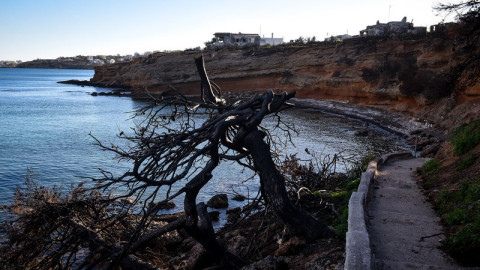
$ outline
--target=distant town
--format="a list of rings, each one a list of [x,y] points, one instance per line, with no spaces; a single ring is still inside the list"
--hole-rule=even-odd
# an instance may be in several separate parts
[[[55,59],[39,59],[25,62],[19,61],[0,61],[0,68],[53,68],[92,69],[96,66],[125,62],[130,61],[137,58],[146,57],[154,53],[160,53],[161,51],[149,51],[141,54],[137,52],[132,55],[107,55],[85,56],[80,55],[72,57],[59,57]],[[367,26],[356,35],[350,35],[346,34],[327,37],[323,42],[342,42],[347,39],[367,37],[374,37],[397,38],[404,36],[423,36],[427,34],[427,27],[416,27],[404,17],[401,21],[393,21],[385,23],[376,22],[376,24]],[[262,37],[258,34],[237,33],[223,32],[216,32],[211,40],[205,43],[205,49],[215,49],[223,47],[238,47],[261,46],[275,46],[285,44],[283,38],[275,37],[273,33],[268,37]],[[300,38],[288,41],[293,44],[318,42],[315,37],[309,38],[298,37]],[[430,32],[438,31],[447,25],[444,24],[430,26]],[[200,47],[187,50],[201,51]],[[165,54],[172,51],[163,51]]]
[[[59,57],[55,59],[38,59],[31,61],[21,62],[23,61],[0,61],[0,68],[11,68],[15,67],[19,68],[28,67],[36,67],[36,65],[50,65],[54,68],[92,68],[95,66],[125,62],[141,57],[146,57],[151,54],[155,53],[158,51],[152,52],[148,51],[141,54],[138,52],[132,55],[107,55],[85,56],[80,55],[72,57]]]

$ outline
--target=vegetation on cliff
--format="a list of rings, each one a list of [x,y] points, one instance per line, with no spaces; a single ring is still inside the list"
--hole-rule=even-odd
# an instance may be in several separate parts
[[[341,43],[319,42],[295,43],[269,47],[228,48],[202,51],[206,62],[212,67],[210,71],[211,76],[218,84],[232,92],[241,92],[250,91],[263,92],[269,89],[277,89],[281,91],[297,91],[296,97],[339,101],[403,112],[443,127],[452,125],[444,122],[449,118],[450,112],[458,105],[462,105],[480,96],[480,89],[468,78],[469,74],[475,74],[474,59],[468,43],[463,41],[460,35],[461,24],[441,24],[426,36],[411,36],[399,38],[365,37],[345,40]],[[172,85],[184,94],[194,96],[200,79],[189,65],[188,59],[198,52],[154,53],[147,58],[97,68],[92,82],[102,85],[119,85],[132,89],[136,92],[143,92],[146,88],[151,92],[169,92],[168,85]]]
[[[451,117],[459,118],[460,122],[449,128],[450,135],[433,159],[426,163],[420,170],[422,178],[422,183],[447,229],[447,237],[445,243],[446,250],[462,263],[471,266],[480,266],[480,219],[480,159],[480,120],[475,102],[478,102],[478,98],[472,100],[468,108],[464,108],[465,114],[460,114],[455,108]],[[480,2],[476,0],[462,2],[458,4],[440,4],[436,9],[442,12],[455,12],[460,22],[457,32],[457,39],[455,49],[455,55],[459,56],[458,63],[452,70],[454,81],[454,93],[458,96],[467,93],[469,88],[478,87],[480,62]]]
[[[443,149],[437,154],[435,158],[426,163],[420,171],[423,178],[422,182],[434,204],[436,210],[441,217],[448,231],[445,247],[454,257],[464,264],[479,266],[480,260],[477,255],[480,251],[480,177],[478,173],[480,169],[480,163],[478,158],[480,154],[480,118],[470,123],[460,125],[450,136]]]

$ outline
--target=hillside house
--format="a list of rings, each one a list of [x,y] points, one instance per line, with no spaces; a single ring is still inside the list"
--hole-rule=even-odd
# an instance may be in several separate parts
[[[269,45],[273,46],[283,44],[283,38],[274,38],[274,34],[272,32],[271,38],[262,37],[260,40],[260,46],[265,46]]]
[[[219,32],[214,34],[214,40],[212,40],[212,45],[215,46],[237,46],[256,45],[260,45],[260,41],[261,39],[259,35],[257,34],[233,33],[223,32]]]
[[[400,21],[393,21],[386,23],[380,23],[379,21],[374,25],[367,26],[366,29],[360,31],[360,36],[400,36],[404,35],[409,34],[419,35],[426,34],[426,27],[414,27],[413,23],[407,22],[407,18],[405,17]]]

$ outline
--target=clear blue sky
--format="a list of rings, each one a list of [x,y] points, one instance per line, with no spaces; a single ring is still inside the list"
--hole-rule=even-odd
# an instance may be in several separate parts
[[[285,41],[298,38],[315,36],[318,40],[322,40],[328,35],[348,34],[355,35],[367,25],[375,24],[378,19],[382,22],[401,20],[404,15],[417,26],[427,26],[438,23],[444,18],[436,16],[432,8],[438,1],[424,0],[331,0],[327,1],[319,0],[257,0],[225,1],[205,0],[201,1],[179,0],[134,0],[0,0],[0,60],[25,60],[56,58],[61,56],[123,54],[142,53],[146,51],[183,49],[197,47],[210,40],[215,32],[234,32],[257,33],[267,36],[283,37]]]

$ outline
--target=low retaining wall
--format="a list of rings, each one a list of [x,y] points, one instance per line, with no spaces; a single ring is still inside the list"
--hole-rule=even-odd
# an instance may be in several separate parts
[[[365,212],[370,191],[373,185],[371,184],[380,166],[392,160],[412,158],[412,154],[409,152],[399,152],[385,155],[370,162],[366,171],[362,173],[361,180],[357,191],[353,193],[349,201],[348,228],[346,236],[346,256],[344,268],[345,270],[372,269],[373,263],[373,255],[371,250],[367,225],[366,214]]]

